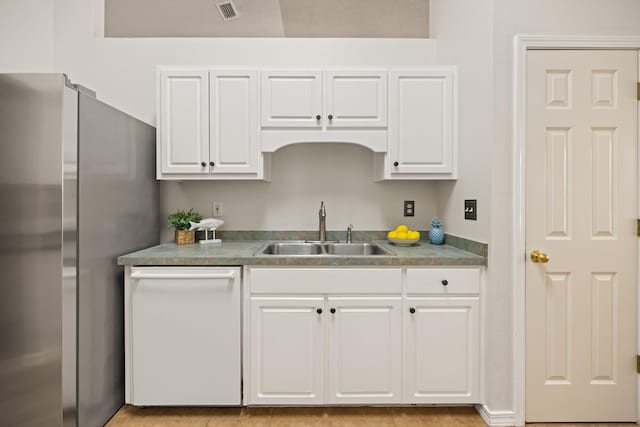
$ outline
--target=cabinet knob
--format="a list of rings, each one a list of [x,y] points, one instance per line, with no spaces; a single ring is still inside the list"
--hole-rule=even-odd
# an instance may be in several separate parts
[[[210,161],[209,165],[212,167],[215,166],[215,162],[211,161]]]
[[[410,313],[413,314],[416,312],[415,308],[411,307],[409,310]]]
[[[396,160],[393,164],[396,168],[399,164]]]
[[[444,279],[446,280],[442,280],[441,282],[443,286],[447,286],[448,284],[448,280]]]
[[[322,314],[323,310],[320,308],[319,308],[315,311],[319,314]]]
[[[328,120],[330,120],[330,122],[333,118],[333,115],[329,114],[328,116]]]
[[[335,308],[331,308],[330,311],[333,315],[336,311],[336,309]]]
[[[201,162],[201,166],[204,167],[208,166],[207,165],[206,162]]]
[[[316,118],[317,121],[320,121],[321,119],[321,115],[317,115]]]

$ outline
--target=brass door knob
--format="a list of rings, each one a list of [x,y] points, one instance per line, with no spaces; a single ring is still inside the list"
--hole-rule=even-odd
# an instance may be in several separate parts
[[[550,259],[548,255],[536,249],[536,250],[532,251],[530,256],[533,263],[547,263]]]

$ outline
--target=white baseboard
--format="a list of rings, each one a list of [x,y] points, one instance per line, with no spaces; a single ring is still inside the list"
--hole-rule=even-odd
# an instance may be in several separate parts
[[[515,412],[506,410],[499,410],[493,411],[485,405],[475,405],[476,409],[483,419],[488,426],[515,426]]]

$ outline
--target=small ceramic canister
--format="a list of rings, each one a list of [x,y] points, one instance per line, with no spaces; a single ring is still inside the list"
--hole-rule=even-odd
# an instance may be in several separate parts
[[[437,245],[443,245],[445,238],[445,234],[440,227],[441,225],[441,221],[437,216],[432,220],[431,224],[433,228],[429,232],[428,237],[432,244]]]

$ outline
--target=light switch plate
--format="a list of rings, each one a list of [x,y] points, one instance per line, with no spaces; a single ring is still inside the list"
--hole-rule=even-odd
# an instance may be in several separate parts
[[[464,216],[465,220],[477,220],[477,200],[474,199],[464,200]]]

